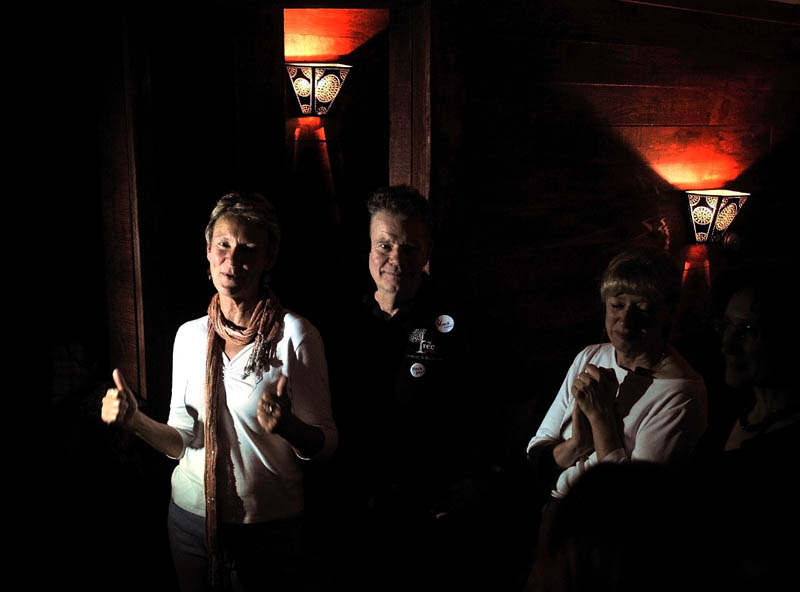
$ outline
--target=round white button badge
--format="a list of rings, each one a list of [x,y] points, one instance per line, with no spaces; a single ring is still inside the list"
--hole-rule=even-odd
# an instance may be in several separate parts
[[[421,377],[425,374],[426,368],[422,363],[417,362],[413,364],[410,368],[410,372],[412,376],[416,378]]]
[[[454,327],[454,319],[450,316],[446,314],[438,316],[435,322],[436,327],[439,332],[446,333],[450,332]]]

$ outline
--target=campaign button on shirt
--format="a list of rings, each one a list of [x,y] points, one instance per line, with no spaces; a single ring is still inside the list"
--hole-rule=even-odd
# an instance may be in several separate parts
[[[410,368],[410,372],[412,376],[416,378],[421,377],[425,374],[426,369],[424,364],[418,362],[413,364]]]
[[[454,319],[449,315],[445,314],[438,316],[435,322],[436,327],[439,332],[446,333],[450,332],[454,327]]]

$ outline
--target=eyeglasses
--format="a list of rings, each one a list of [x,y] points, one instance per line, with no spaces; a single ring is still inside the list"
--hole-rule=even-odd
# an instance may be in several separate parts
[[[734,340],[739,343],[757,339],[760,333],[759,328],[753,323],[735,323],[725,319],[714,322],[714,327],[720,336],[724,337],[731,332]]]

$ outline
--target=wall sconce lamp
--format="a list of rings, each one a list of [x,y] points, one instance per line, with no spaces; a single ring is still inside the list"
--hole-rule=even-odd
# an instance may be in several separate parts
[[[721,242],[724,233],[732,223],[739,210],[743,207],[750,194],[734,191],[719,189],[712,190],[693,190],[687,191],[689,202],[689,207],[695,235],[696,243]]]
[[[352,66],[348,65],[332,63],[304,63],[294,62],[286,64],[290,80],[301,110],[302,115],[311,116],[320,116],[328,114],[334,101],[341,89]]]

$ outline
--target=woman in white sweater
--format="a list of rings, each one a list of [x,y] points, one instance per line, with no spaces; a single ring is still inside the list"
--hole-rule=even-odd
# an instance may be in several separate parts
[[[638,492],[653,491],[653,482],[636,483],[636,478],[649,479],[660,476],[646,468],[688,457],[706,428],[707,406],[704,381],[667,341],[667,334],[680,290],[680,274],[664,251],[633,248],[614,257],[603,274],[599,291],[605,307],[605,328],[610,342],[587,346],[574,360],[555,399],[528,447],[528,456],[542,485],[550,491],[549,502],[544,504],[537,542],[537,557],[525,590],[567,589],[576,576],[592,578],[596,575],[632,576],[618,571],[626,563],[602,565],[610,558],[623,559],[630,553],[613,554],[626,546],[614,547],[618,529],[627,529],[633,521],[644,521],[636,538],[645,549],[662,534],[648,529],[663,526],[664,508],[658,506],[668,497],[667,490],[649,500],[637,499]],[[605,471],[598,471],[569,494],[587,471],[602,462]],[[610,463],[626,463],[630,461],[646,461],[628,469],[611,471]],[[639,511],[649,502],[657,516],[648,518]],[[584,484],[593,492],[587,500]],[[589,563],[574,567],[589,557]],[[576,527],[585,537],[577,537]],[[577,527],[574,521],[587,521]],[[599,571],[586,571],[587,566]]]
[[[174,345],[172,394],[169,418],[165,425],[142,414],[120,371],[114,370],[115,388],[109,389],[103,401],[102,420],[133,431],[157,450],[180,461],[173,474],[168,526],[172,552],[181,590],[192,592],[216,588],[290,590],[302,588],[299,581],[301,516],[303,511],[301,460],[328,456],[337,444],[337,432],[332,418],[326,362],[320,335],[308,321],[282,308],[267,282],[277,254],[280,230],[272,205],[259,194],[231,193],[218,200],[206,229],[209,276],[216,290],[205,316],[186,323],[177,331]]]
[[[579,477],[592,466],[602,462],[646,461],[662,463],[688,456],[706,428],[707,414],[706,390],[702,379],[667,341],[666,337],[680,290],[680,274],[663,250],[637,248],[620,253],[609,264],[601,279],[600,294],[605,307],[605,328],[610,342],[587,347],[575,358],[555,399],[528,447],[529,456],[539,456],[539,466],[551,465],[552,497],[562,498]]]

